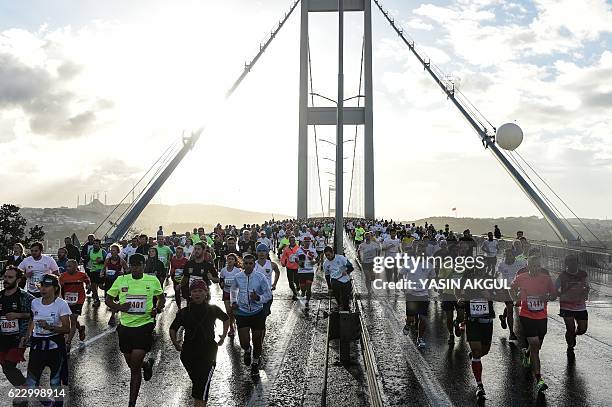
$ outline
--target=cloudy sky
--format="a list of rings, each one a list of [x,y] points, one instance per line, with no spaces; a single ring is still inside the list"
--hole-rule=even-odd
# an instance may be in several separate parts
[[[223,96],[261,41],[289,8],[289,0],[175,1],[120,1],[0,0],[0,149],[2,153],[0,201],[30,206],[73,206],[86,194],[107,191],[109,203],[118,201],[172,142],[205,123],[210,127],[153,201],[165,203],[208,203],[272,213],[295,214],[296,207],[299,14],[295,13],[232,99],[223,105]],[[519,152],[582,217],[612,217],[612,49],[612,3],[605,0],[541,0],[512,2],[497,0],[386,0],[384,4],[434,63],[454,78],[458,86],[494,125],[516,121],[526,133]],[[459,216],[514,216],[538,213],[494,159],[400,41],[378,11],[374,9],[374,88],[376,197],[377,215],[404,219],[449,214],[457,207]],[[336,73],[336,15],[311,15],[311,42],[314,92],[334,98]],[[363,27],[358,13],[347,15],[345,60],[347,97],[358,94],[359,65]],[[321,157],[334,157],[333,146],[321,142],[319,150],[323,189],[327,188],[333,163]],[[333,139],[334,128],[317,129],[320,138]],[[354,138],[354,129],[346,128],[347,138]],[[347,155],[353,157],[349,141]]]

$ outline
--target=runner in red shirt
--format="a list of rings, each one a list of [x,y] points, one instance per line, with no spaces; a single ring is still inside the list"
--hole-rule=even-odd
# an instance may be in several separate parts
[[[175,295],[175,299],[177,307],[180,311],[181,305],[182,300],[181,295],[181,283],[184,269],[188,261],[188,260],[184,255],[184,248],[179,245],[176,249],[176,255],[171,258],[170,265],[170,276],[172,280],[174,287]]]
[[[540,259],[538,255],[529,257],[527,272],[518,274],[511,285],[512,292],[520,298],[520,308],[519,317],[523,333],[528,343],[528,348],[523,350],[523,365],[531,368],[537,381],[538,394],[544,392],[548,387],[541,377],[541,370],[539,352],[547,330],[547,302],[556,299],[557,291],[548,271],[541,267]]]
[[[59,278],[59,282],[62,290],[62,297],[68,304],[72,313],[70,316],[71,322],[71,328],[68,336],[66,345],[69,350],[72,340],[77,330],[79,331],[79,341],[85,341],[85,326],[81,325],[78,320],[78,316],[81,315],[82,309],[86,296],[85,289],[90,289],[91,282],[87,274],[78,270],[78,264],[74,259],[69,259],[66,264],[66,272],[62,273]]]

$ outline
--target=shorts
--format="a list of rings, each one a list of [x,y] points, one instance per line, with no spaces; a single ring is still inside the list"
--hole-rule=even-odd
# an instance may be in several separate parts
[[[444,301],[443,299],[441,306],[442,310],[445,311],[453,311],[460,308],[457,301]]]
[[[122,353],[129,353],[133,350],[143,350],[148,353],[151,350],[153,342],[153,331],[155,324],[153,322],[137,327],[127,327],[120,325],[117,327],[117,331],[119,339],[119,347]]]
[[[492,341],[493,327],[493,323],[484,323],[467,319],[465,328],[467,341],[470,342],[480,342],[484,344],[486,343],[490,344]]]
[[[419,297],[408,295],[406,295],[406,316],[425,316],[428,314],[429,302],[428,297],[422,296],[424,297]]]
[[[236,323],[238,329],[245,328],[250,328],[253,330],[261,330],[265,329],[266,315],[264,309],[258,313],[253,315],[247,316],[235,315]]]
[[[519,316],[520,321],[523,335],[527,338],[532,337],[539,337],[541,343],[542,342],[547,332],[547,319],[533,319],[523,316]]]
[[[300,285],[304,285],[311,284],[314,280],[314,272],[312,273],[298,273],[298,280]]]
[[[91,270],[87,270],[86,274],[87,274],[91,282],[91,284],[94,284],[99,285],[104,283],[103,279],[100,275],[100,270],[96,271]]]
[[[216,365],[215,362],[210,362],[200,361],[189,356],[181,354],[181,360],[192,382],[192,392],[191,394],[194,399],[207,401],[209,396],[210,387],[214,370]]]
[[[587,321],[588,319],[588,314],[587,310],[578,311],[574,311],[570,310],[560,309],[559,317],[560,316],[566,319],[566,317],[573,318],[578,321],[583,320]]]
[[[72,313],[72,314],[80,316],[82,313],[83,304],[70,304],[69,307]]]
[[[21,349],[18,348],[21,336],[17,335],[0,335],[0,363],[4,363],[6,361],[16,363],[20,362],[25,361],[24,356],[25,348]]]

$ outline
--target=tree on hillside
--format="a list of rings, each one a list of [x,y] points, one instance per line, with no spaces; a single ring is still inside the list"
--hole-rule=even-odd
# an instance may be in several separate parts
[[[43,226],[35,225],[36,226],[30,228],[29,232],[29,236],[26,240],[26,243],[28,246],[33,243],[39,241],[43,241],[45,234],[44,229],[43,231]]]
[[[19,213],[19,207],[11,204],[3,204],[0,208],[0,258],[5,258],[15,243],[23,241],[25,233],[25,227],[27,223],[26,219]]]

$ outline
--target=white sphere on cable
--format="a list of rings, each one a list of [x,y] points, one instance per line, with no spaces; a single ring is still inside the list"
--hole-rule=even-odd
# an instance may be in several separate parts
[[[505,123],[497,129],[496,138],[495,138],[497,145],[506,150],[514,150],[522,143],[523,137],[523,131],[517,124],[513,123]]]

